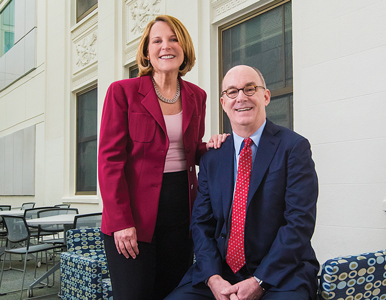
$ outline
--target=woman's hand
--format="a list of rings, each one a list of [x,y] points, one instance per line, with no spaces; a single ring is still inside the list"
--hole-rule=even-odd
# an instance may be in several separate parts
[[[118,231],[114,232],[114,238],[116,247],[119,254],[123,254],[126,258],[130,258],[130,255],[134,260],[139,253],[139,252],[137,240],[136,229],[135,227],[131,227]]]
[[[211,137],[209,141],[206,145],[207,150],[209,150],[211,148],[212,148],[216,149],[221,147],[221,145],[226,139],[230,134],[225,133],[223,134],[216,134]]]

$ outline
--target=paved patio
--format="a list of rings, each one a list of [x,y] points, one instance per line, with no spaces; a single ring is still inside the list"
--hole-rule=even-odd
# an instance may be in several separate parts
[[[8,270],[4,272],[3,278],[1,283],[0,294],[7,293],[6,295],[0,295],[0,300],[11,300],[20,299],[20,291],[8,293],[9,291],[20,290],[22,278],[22,272],[15,270]],[[48,299],[57,300],[61,298],[58,295],[59,291],[60,279],[60,272],[59,270],[55,272],[55,281],[54,286],[50,288],[48,287],[35,288],[33,291],[33,297],[28,299]],[[28,288],[29,284],[33,283],[34,273],[34,267],[35,263],[34,259],[30,259],[27,263],[27,271],[24,286],[24,288]],[[16,260],[12,260],[12,268],[17,268],[22,269],[23,267],[24,261]],[[40,268],[37,268],[37,278],[46,272],[46,264],[42,263]],[[23,290],[23,299],[27,299],[27,294],[27,290]],[[58,254],[55,259],[55,262],[59,262],[60,258]],[[7,259],[5,266],[5,270],[9,264]],[[50,285],[52,285],[52,276],[50,276]],[[52,261],[51,261],[48,266],[49,269],[52,265]],[[14,259],[18,259],[16,255],[14,255]],[[0,263],[0,269],[2,264],[2,260]]]

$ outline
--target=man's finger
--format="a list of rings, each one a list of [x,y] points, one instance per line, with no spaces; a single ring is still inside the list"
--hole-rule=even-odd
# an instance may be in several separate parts
[[[228,287],[222,291],[221,292],[222,295],[224,295],[228,296],[232,294],[236,294],[238,291],[238,287],[237,285],[233,285],[229,287]]]

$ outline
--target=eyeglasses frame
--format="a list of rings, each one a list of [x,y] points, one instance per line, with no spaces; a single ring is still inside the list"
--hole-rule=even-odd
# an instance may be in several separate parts
[[[237,98],[238,95],[240,90],[242,90],[244,94],[244,95],[249,97],[254,95],[259,87],[265,89],[267,88],[263,86],[251,85],[247,85],[242,88],[238,89],[239,88],[230,88],[221,92],[221,95],[224,95],[224,93],[226,94],[228,98],[233,99]],[[250,95],[247,95],[244,90],[247,86],[250,87],[254,87],[254,93]],[[237,90],[237,93],[235,97],[233,97],[233,98],[228,95],[228,90]]]

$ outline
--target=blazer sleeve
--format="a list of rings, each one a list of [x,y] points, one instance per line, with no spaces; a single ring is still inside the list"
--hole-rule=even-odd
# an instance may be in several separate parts
[[[194,242],[194,250],[196,257],[196,267],[192,280],[193,286],[207,279],[211,276],[217,274],[222,274],[222,259],[218,249],[215,238],[216,222],[213,212],[211,202],[209,195],[208,182],[208,174],[205,162],[205,157],[202,157],[200,164],[200,171],[197,195],[194,205],[192,216],[191,229]]]
[[[311,157],[311,151],[309,142],[303,138],[299,138],[293,145],[289,152],[287,163],[287,181],[285,189],[285,209],[284,214],[285,224],[279,228],[277,235],[268,253],[254,272],[255,276],[272,285],[277,286],[299,267],[304,253],[310,249],[310,241],[314,231],[316,216],[316,204],[318,193],[318,186],[317,177],[313,161]]]
[[[199,139],[197,145],[195,160],[196,165],[199,165],[201,157],[207,152],[206,145],[207,143],[202,141],[205,131],[205,125],[206,105],[206,101],[207,97],[206,93],[202,90],[202,94],[204,94],[200,97],[203,99],[202,102],[202,109],[201,111],[202,113],[199,125]]]
[[[127,179],[125,175],[125,166],[127,159],[128,129],[128,102],[122,86],[119,82],[113,82],[110,86],[107,92],[104,104],[101,123],[100,132],[98,162],[98,171],[100,190],[104,205],[103,210],[102,228],[104,233],[111,235],[110,233],[126,228],[135,226],[131,209]]]

